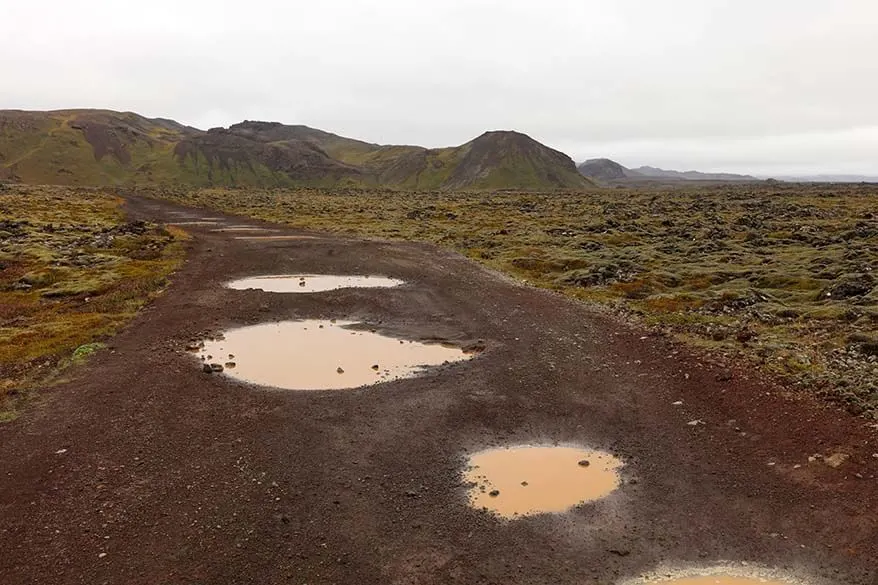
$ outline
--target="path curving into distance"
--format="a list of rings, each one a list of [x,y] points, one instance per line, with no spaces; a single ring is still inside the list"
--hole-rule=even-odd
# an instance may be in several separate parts
[[[627,326],[560,296],[514,283],[450,252],[423,244],[365,241],[313,233],[150,200],[130,199],[128,209],[133,218],[178,223],[193,235],[188,260],[165,293],[69,380],[42,393],[42,400],[13,423],[0,426],[0,583],[387,584],[615,584],[673,582],[701,585],[707,579],[825,585],[875,585],[878,553],[878,439],[867,421],[786,394],[754,378],[746,366],[729,373],[667,339]],[[476,358],[430,367],[411,377],[342,390],[297,392],[239,381],[228,371],[204,373],[198,343],[242,327],[335,319],[382,337],[479,354]],[[517,486],[573,495],[534,513],[504,515],[473,503],[470,460],[492,450],[504,452],[523,446],[582,448],[580,459],[560,462],[564,473],[522,477]],[[232,279],[283,274],[383,275],[406,283],[388,288],[343,288],[300,294],[226,288]],[[597,495],[569,488],[592,473],[609,481]],[[216,366],[234,363],[240,356],[224,347]],[[512,487],[484,485],[504,502]],[[282,370],[293,362],[281,353],[270,364]],[[298,347],[297,360],[321,347]]]

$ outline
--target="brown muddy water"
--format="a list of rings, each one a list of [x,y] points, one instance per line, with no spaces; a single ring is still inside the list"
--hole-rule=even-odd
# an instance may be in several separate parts
[[[255,289],[267,292],[288,293],[306,293],[321,292],[349,288],[388,288],[402,285],[403,281],[386,277],[376,276],[311,275],[269,275],[245,278],[227,283],[226,287],[238,290],[244,290]]]
[[[230,226],[220,227],[211,231],[218,232],[250,232],[255,231],[266,232],[275,231],[267,228],[256,226],[232,225],[234,226]]]
[[[620,486],[618,470],[623,464],[620,460],[605,452],[573,447],[529,445],[511,447],[484,450],[470,456],[463,475],[465,483],[469,484],[468,499],[473,507],[486,509],[503,518],[513,518],[544,513],[563,513],[580,504],[602,499]]]
[[[169,225],[194,225],[215,226],[219,225],[217,220],[194,220],[192,221],[175,221],[169,222]]]
[[[780,581],[755,577],[746,577],[723,574],[715,574],[713,575],[688,577],[654,581],[649,582],[658,585],[792,585],[788,582]]]
[[[422,375],[429,367],[468,359],[473,356],[457,348],[402,340],[370,332],[346,328],[355,323],[329,320],[305,320],[263,324],[230,330],[218,339],[208,340],[196,351],[205,367],[245,382],[284,389],[299,390],[348,389]]]
[[[315,236],[295,235],[265,235],[263,236],[236,236],[235,239],[238,240],[267,241],[303,240],[317,239]]]

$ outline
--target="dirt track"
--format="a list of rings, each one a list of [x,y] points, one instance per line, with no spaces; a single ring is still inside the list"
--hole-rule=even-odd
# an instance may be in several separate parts
[[[45,400],[0,430],[0,583],[249,584],[301,583],[378,584],[484,583],[511,584],[613,583],[664,566],[708,565],[720,561],[747,561],[785,569],[814,583],[878,584],[878,433],[863,420],[805,401],[794,401],[744,372],[715,369],[674,343],[622,325],[555,294],[516,285],[456,255],[423,245],[322,238],[278,241],[239,241],[243,234],[190,225],[194,238],[188,261],[169,290],[68,383],[43,393]],[[249,387],[222,376],[204,374],[184,347],[193,336],[242,324],[297,318],[344,318],[368,322],[380,330],[414,339],[442,339],[465,345],[483,340],[487,349],[476,359],[447,366],[426,376],[352,391],[294,392]],[[493,444],[556,441],[609,450],[624,460],[624,486],[607,499],[560,516],[545,515],[506,523],[467,506],[459,475],[466,453]],[[228,278],[282,272],[371,273],[404,279],[408,285],[393,289],[355,289],[308,295],[287,295],[223,289]],[[128,205],[133,216],[166,221],[178,206],[135,199]],[[850,458],[838,468],[807,459],[811,454],[849,453]]]

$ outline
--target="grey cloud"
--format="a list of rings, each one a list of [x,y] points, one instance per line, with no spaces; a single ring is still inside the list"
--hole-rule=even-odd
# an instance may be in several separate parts
[[[576,157],[617,155],[623,162],[709,170],[878,173],[876,152],[878,55],[878,5],[871,0],[675,0],[566,0],[449,0],[442,2],[331,0],[321,2],[158,0],[148,3],[47,0],[9,5],[0,28],[0,53],[5,57],[0,106],[24,108],[105,107],[167,117],[201,127],[226,125],[248,118],[306,124],[371,141],[439,146],[462,143],[488,129],[515,128]]]

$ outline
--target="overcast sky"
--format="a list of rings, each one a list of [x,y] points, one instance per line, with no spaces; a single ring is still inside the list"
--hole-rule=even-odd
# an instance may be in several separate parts
[[[630,167],[645,164],[677,169],[724,170],[770,174],[829,172],[878,173],[878,0],[444,0],[430,3],[417,0],[152,0],[143,3],[114,0],[0,0],[0,108],[45,109],[100,107],[171,118],[202,128],[255,119],[304,124],[372,142],[445,146],[463,143],[489,129],[516,129],[569,154],[576,160],[609,156]]]

